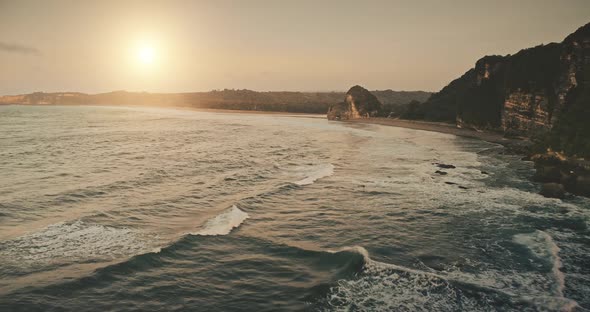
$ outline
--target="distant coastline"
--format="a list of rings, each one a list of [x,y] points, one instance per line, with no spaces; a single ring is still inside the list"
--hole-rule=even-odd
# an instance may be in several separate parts
[[[156,93],[117,91],[98,94],[88,94],[76,92],[60,92],[50,93],[40,92],[18,95],[0,96],[0,104],[47,105],[99,105],[122,106],[175,107],[184,107],[204,109],[211,109],[299,113],[326,114],[329,106],[340,101],[345,96],[345,92],[262,92],[247,90],[224,89],[205,92],[175,93]],[[404,91],[382,90],[380,91],[373,91],[385,105],[389,106],[391,110],[395,110],[406,105],[412,101],[425,101],[431,94],[430,92],[418,91]]]

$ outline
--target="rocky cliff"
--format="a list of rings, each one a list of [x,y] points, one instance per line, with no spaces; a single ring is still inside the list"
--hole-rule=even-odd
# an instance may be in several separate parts
[[[487,56],[477,61],[474,67],[427,100],[417,108],[408,112],[403,118],[451,122],[463,127],[468,127],[498,130],[507,134],[534,137],[544,147],[549,147],[569,155],[590,156],[590,121],[590,51],[590,23],[568,36],[562,43],[553,43],[523,50],[513,55],[501,56]]]
[[[382,107],[381,103],[376,96],[363,87],[357,85],[353,87],[346,93],[344,102],[331,105],[328,110],[327,117],[330,120],[344,120],[361,118],[374,117],[378,115]]]

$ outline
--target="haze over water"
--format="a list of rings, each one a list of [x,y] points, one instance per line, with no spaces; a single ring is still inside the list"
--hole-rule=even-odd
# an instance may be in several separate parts
[[[590,276],[588,219],[590,200],[572,196],[563,200],[543,198],[530,180],[533,164],[505,154],[499,145],[449,135],[400,128],[334,122],[305,116],[230,114],[144,108],[1,106],[0,119],[0,311],[190,310],[259,311],[286,310],[337,311],[491,311],[553,311],[590,308]],[[436,163],[455,165],[455,169],[440,169]]]

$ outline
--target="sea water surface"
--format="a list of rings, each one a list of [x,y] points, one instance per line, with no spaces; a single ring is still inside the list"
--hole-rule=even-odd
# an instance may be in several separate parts
[[[166,109],[113,107],[1,106],[0,115],[0,311],[573,311],[590,309],[590,264],[589,199],[571,196],[562,201],[537,195],[539,186],[529,181],[533,164],[504,153],[502,146],[445,134],[373,125],[351,124],[298,116],[216,113]],[[440,169],[438,163],[455,165],[450,169]]]

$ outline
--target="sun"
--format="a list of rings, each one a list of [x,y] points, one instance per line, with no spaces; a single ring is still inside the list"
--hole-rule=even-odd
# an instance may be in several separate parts
[[[138,48],[137,53],[137,59],[140,63],[145,64],[152,64],[155,60],[156,56],[156,52],[153,46],[147,45],[143,45]]]

